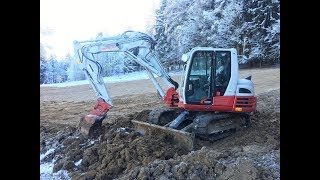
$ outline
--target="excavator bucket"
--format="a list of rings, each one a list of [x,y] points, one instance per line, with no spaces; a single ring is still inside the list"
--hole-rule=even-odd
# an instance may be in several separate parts
[[[132,122],[134,125],[136,130],[142,134],[143,135],[153,135],[164,134],[169,136],[173,138],[173,143],[177,144],[181,147],[189,151],[192,151],[194,147],[194,141],[195,137],[194,134],[187,132],[170,128],[169,127],[161,126],[145,122],[140,121],[132,120]]]
[[[101,98],[98,98],[97,102],[93,109],[91,110],[90,114],[86,115],[86,116],[81,118],[79,123],[78,126],[79,130],[83,136],[84,135],[87,138],[96,138],[101,134],[102,124],[103,119],[105,119],[106,115],[109,110],[111,106],[111,105]]]
[[[82,117],[79,122],[78,127],[81,134],[87,138],[94,138],[98,137],[101,133],[102,123],[102,121],[98,121],[90,122],[86,121],[84,117]]]

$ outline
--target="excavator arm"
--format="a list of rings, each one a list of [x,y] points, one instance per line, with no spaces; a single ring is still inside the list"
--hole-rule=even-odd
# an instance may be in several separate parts
[[[127,31],[122,34],[117,36],[103,38],[95,40],[78,41],[74,41],[74,48],[75,54],[78,58],[78,62],[79,66],[83,71],[89,81],[97,96],[98,100],[96,104],[90,113],[80,120],[79,126],[82,133],[83,134],[90,137],[94,136],[101,126],[102,121],[106,116],[112,105],[112,100],[110,97],[102,76],[102,68],[98,61],[94,58],[96,54],[106,52],[122,52],[139,64],[144,67],[150,79],[165,102],[167,106],[176,107],[179,101],[178,94],[176,91],[179,85],[177,82],[172,79],[164,69],[154,52],[154,47],[156,43],[150,36],[140,32],[131,31]],[[158,81],[155,77],[155,75],[159,77],[167,87],[166,93],[160,85]]]

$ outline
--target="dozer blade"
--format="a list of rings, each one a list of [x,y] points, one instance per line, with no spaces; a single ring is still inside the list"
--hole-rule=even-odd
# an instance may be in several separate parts
[[[87,138],[95,138],[99,136],[101,132],[102,125],[102,121],[87,122],[84,117],[82,117],[79,122],[79,123],[78,127],[81,134]]]
[[[181,147],[189,151],[192,151],[194,147],[194,141],[195,137],[194,134],[187,132],[170,128],[149,123],[133,120],[132,121],[133,125],[134,124],[136,130],[142,134],[142,135],[146,135],[151,134],[149,135],[154,135],[162,133],[171,136],[173,139],[173,143],[175,143],[179,145]]]

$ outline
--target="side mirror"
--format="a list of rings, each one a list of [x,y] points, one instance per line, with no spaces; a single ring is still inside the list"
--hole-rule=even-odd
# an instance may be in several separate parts
[[[187,62],[189,58],[189,55],[187,54],[183,54],[181,58],[181,59],[183,62]]]

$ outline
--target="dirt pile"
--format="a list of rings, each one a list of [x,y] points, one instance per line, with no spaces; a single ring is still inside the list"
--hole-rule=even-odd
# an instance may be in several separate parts
[[[237,132],[233,135],[224,139],[211,143],[206,141],[196,140],[197,150],[191,152],[185,155],[180,156],[167,160],[157,160],[145,166],[137,167],[126,175],[122,175],[119,179],[230,179],[236,180],[241,179],[280,179],[280,89],[267,92],[259,95],[258,100],[257,111],[253,114],[250,127]]]
[[[205,147],[197,151],[190,152],[189,154],[181,156],[168,160],[157,160],[145,166],[136,168],[126,175],[119,178],[120,179],[200,179],[211,179],[215,178],[220,179],[232,179],[236,180],[243,179],[279,179],[279,151],[266,152],[264,150],[258,153],[248,149],[262,148],[260,147],[252,147],[236,148],[229,151],[221,151],[209,149]]]
[[[106,179],[119,177],[117,175],[123,174],[138,166],[146,165],[156,159],[169,159],[187,153],[185,150],[172,143],[172,140],[167,135],[149,136],[142,136],[132,128],[132,124],[129,118],[122,117],[114,121],[114,124],[104,124],[102,134],[98,139],[92,140],[87,140],[83,138],[75,128],[69,127],[57,132],[57,135],[53,137],[52,134],[46,136],[47,128],[42,126],[41,150],[43,154],[50,149],[54,149],[54,153],[52,153],[43,160],[50,161],[55,157],[55,164],[53,168],[53,172],[56,172],[60,170],[66,170],[70,172],[70,177],[74,179],[90,179],[94,178],[99,179]]]
[[[84,139],[79,133],[74,126],[45,123],[40,126],[40,144],[41,154],[48,153],[41,158],[41,162],[46,162],[55,161],[53,171],[67,170],[71,179],[190,179],[280,179],[280,164],[279,160],[280,156],[280,94],[279,89],[258,95],[258,104],[257,111],[253,114],[251,124],[249,127],[237,132],[231,136],[212,143],[206,141],[196,140],[196,147],[194,151],[188,152],[172,143],[172,139],[166,135],[160,134],[156,136],[142,136],[133,129],[132,119],[138,119],[143,120],[147,115],[149,110],[124,115],[113,119],[111,123],[104,123],[103,127],[102,134],[98,139]]]

